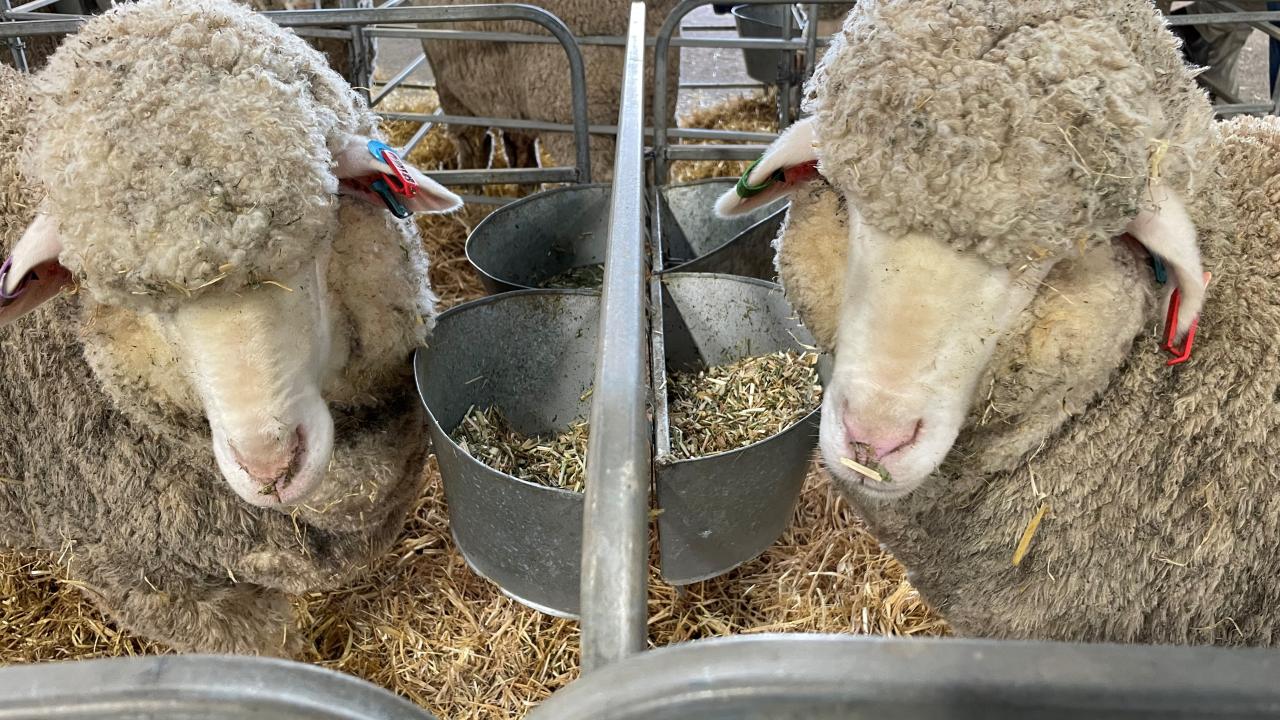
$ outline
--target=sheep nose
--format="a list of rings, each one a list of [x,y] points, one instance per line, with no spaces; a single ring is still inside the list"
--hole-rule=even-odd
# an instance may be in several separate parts
[[[914,442],[918,435],[923,420],[917,419],[907,423],[888,425],[876,425],[864,424],[853,414],[845,412],[842,418],[847,442],[855,448],[865,448],[870,450],[873,459],[878,461]]]
[[[231,444],[231,449],[237,462],[255,481],[265,485],[275,482],[287,474],[296,464],[303,452],[301,429],[297,428],[282,441],[277,438],[258,438],[248,442]]]

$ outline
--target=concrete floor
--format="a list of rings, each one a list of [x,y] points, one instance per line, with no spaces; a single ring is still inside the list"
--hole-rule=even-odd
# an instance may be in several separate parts
[[[707,82],[740,83],[753,82],[746,73],[741,51],[732,49],[684,48],[682,52],[681,83],[703,83]],[[1259,31],[1255,31],[1243,52],[1239,68],[1242,96],[1244,102],[1264,102],[1270,95],[1268,75],[1269,57],[1267,37]],[[379,42],[378,67],[374,77],[379,81],[385,81],[412,61],[421,50],[421,45],[415,40],[385,39]],[[736,37],[736,30],[714,28],[732,28],[732,15],[715,15],[710,6],[704,6],[690,13],[681,26],[687,37]],[[749,91],[743,90],[710,91],[702,90],[682,90],[678,110],[681,115],[696,107],[716,103],[728,96]],[[432,83],[430,68],[425,64],[411,76],[414,82]]]

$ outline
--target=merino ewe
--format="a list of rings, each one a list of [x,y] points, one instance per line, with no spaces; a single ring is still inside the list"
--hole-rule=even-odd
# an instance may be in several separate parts
[[[13,171],[14,149],[27,120],[7,102],[0,113],[1,244],[10,256],[0,280],[0,377],[0,544],[58,551],[70,574],[124,627],[182,650],[277,653],[295,650],[285,593],[333,587],[374,561],[392,542],[420,489],[427,442],[411,381],[410,356],[431,326],[434,310],[419,238],[412,226],[367,203],[366,182],[388,168],[369,154],[376,119],[312,48],[268,20],[226,0],[146,0],[123,5],[85,24],[33,79],[4,75],[4,85],[40,122],[29,143],[29,187]],[[405,204],[424,213],[456,208],[458,198],[411,169],[422,190]]]
[[[560,44],[533,44],[443,40],[425,40],[424,49],[435,76],[441,109],[448,114],[572,123],[572,100],[568,61]],[[585,67],[589,122],[594,125],[613,125],[617,123],[623,73],[624,48],[584,44],[581,48]],[[625,2],[602,3],[597,0],[539,0],[531,3],[559,17],[576,36],[626,36],[630,5]],[[502,136],[509,167],[529,168],[539,166],[537,147],[539,140],[557,165],[574,165],[576,156],[572,134],[505,131]],[[464,167],[491,167],[494,149],[486,129],[453,126],[448,129],[459,151],[459,164]],[[593,180],[606,181],[612,176],[615,137],[594,134],[590,141]],[[523,21],[452,23],[450,29],[518,33],[540,33],[542,28]],[[654,35],[678,0],[646,0],[648,33]],[[668,104],[670,120],[674,118],[680,65],[679,49],[671,50],[668,67]],[[653,88],[654,68],[652,50],[646,56],[646,88]],[[473,4],[472,0],[450,0],[425,4],[440,5]]]
[[[820,446],[825,463],[844,494],[909,571],[912,581],[962,635],[1095,641],[1269,645],[1280,641],[1280,506],[1274,489],[1280,478],[1280,364],[1274,346],[1280,330],[1280,120],[1241,119],[1219,126],[1161,17],[1145,0],[884,0],[858,4],[808,90],[813,118],[784,134],[748,177],[747,185],[770,185],[746,201],[731,192],[718,207],[727,214],[791,192],[791,214],[779,239],[778,267],[788,296],[836,362],[822,411]],[[1157,339],[1174,286],[1182,297],[1172,345],[1181,351],[1201,314],[1192,357],[1176,367]],[[849,469],[844,460],[873,467],[882,478]],[[1170,273],[1162,290],[1155,269],[1162,264]]]

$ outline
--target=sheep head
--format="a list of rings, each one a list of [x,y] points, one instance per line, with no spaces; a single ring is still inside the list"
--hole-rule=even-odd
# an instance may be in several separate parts
[[[725,216],[788,193],[794,200],[778,245],[782,282],[805,323],[836,358],[822,408],[820,448],[829,472],[871,498],[892,499],[911,492],[930,477],[962,438],[981,449],[987,466],[1017,461],[1100,391],[1154,311],[1151,279],[1125,233],[1164,260],[1184,298],[1177,331],[1183,337],[1202,307],[1205,287],[1195,229],[1186,208],[1194,164],[1200,170],[1211,160],[1211,112],[1148,3],[1124,3],[1118,10],[1084,2],[955,2],[861,2],[809,86],[810,117],[785,132],[750,171],[744,186],[769,188],[747,198],[731,191],[716,207]],[[1137,57],[1126,33],[1139,27],[1177,71],[1175,84]],[[875,481],[843,466],[842,458],[879,468],[885,481]],[[1009,421],[1002,429],[987,426],[994,414]]]
[[[302,505],[322,487],[336,438],[330,403],[375,405],[380,382],[405,381],[412,348],[421,343],[433,309],[416,235],[396,228],[378,198],[363,190],[370,178],[392,170],[369,151],[375,118],[303,40],[228,2],[147,0],[109,11],[70,39],[36,83],[39,116],[48,118],[32,140],[30,172],[46,190],[48,199],[13,251],[2,289],[15,300],[0,310],[0,326],[32,311],[70,282],[77,284],[85,320],[81,334],[88,362],[121,411],[154,427],[203,416],[208,422],[216,465],[233,490],[251,504],[272,507]],[[456,196],[409,167],[420,189],[405,205],[418,212],[445,212],[461,205]]]

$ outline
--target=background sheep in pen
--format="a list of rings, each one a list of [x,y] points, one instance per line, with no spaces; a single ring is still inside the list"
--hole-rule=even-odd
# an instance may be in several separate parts
[[[567,58],[561,45],[442,40],[426,40],[423,46],[436,79],[440,106],[446,114],[538,120],[568,124],[572,122],[571,90]],[[594,125],[616,125],[618,115],[624,55],[622,46],[583,45],[581,49],[585,66],[589,122]],[[591,0],[541,0],[532,3],[558,16],[576,37],[595,36],[625,37],[628,25],[628,3]],[[540,164],[535,143],[539,142],[556,165],[573,165],[576,157],[573,136],[567,133],[507,131],[501,133],[508,167],[527,168]],[[492,139],[485,128],[451,127],[462,167],[489,167],[492,163]],[[604,181],[612,176],[615,137],[607,135],[591,136],[591,159],[593,180]],[[530,23],[513,21],[450,24],[450,29],[535,34],[545,32]],[[646,33],[654,36],[677,0],[650,0],[645,3],[647,12]],[[674,118],[680,65],[678,51],[671,53],[668,65],[668,106]],[[653,88],[653,54],[650,49],[645,58],[646,88]],[[471,4],[469,0],[452,0],[422,4]]]
[[[1148,1],[1004,2],[939,0],[866,4],[852,14],[808,90],[814,116],[781,138],[752,175],[755,182],[781,172],[771,191],[744,203],[731,192],[720,205],[728,212],[793,191],[791,217],[779,240],[779,266],[788,294],[836,361],[822,412],[821,447],[826,466],[878,536],[909,569],[911,579],[960,633],[997,637],[1265,645],[1277,642],[1280,507],[1274,500],[1278,469],[1280,287],[1276,272],[1280,239],[1280,122],[1245,118],[1215,127],[1207,100],[1182,62],[1176,40]],[[1182,298],[1169,352],[1159,347],[1171,287]],[[1193,353],[1186,365],[1166,366],[1187,343],[1203,308]],[[1162,289],[1148,254],[1169,270]],[[879,476],[849,467],[848,460],[871,467]]]
[[[10,253],[0,318],[0,415],[0,541],[10,547],[55,549],[70,573],[123,625],[181,650],[272,652],[297,650],[285,593],[339,585],[384,553],[420,490],[427,442],[408,364],[435,316],[420,239],[361,189],[373,174],[389,170],[366,149],[377,120],[306,43],[246,9],[216,0],[143,0],[98,17],[67,41],[32,84],[6,71],[6,83],[41,121],[30,143],[31,185],[12,169],[24,114],[5,113],[3,248]],[[421,212],[453,209],[458,198],[414,171],[422,190],[408,205]],[[74,284],[75,298],[54,298]]]

